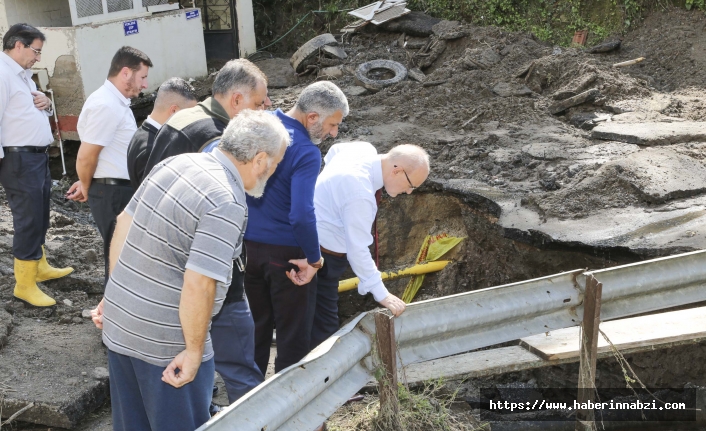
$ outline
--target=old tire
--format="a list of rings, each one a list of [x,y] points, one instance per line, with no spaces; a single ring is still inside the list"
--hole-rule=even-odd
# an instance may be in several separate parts
[[[355,76],[362,86],[371,91],[378,91],[384,88],[400,82],[406,78],[407,74],[407,69],[401,64],[397,62],[389,60],[373,60],[359,65],[356,71]],[[368,77],[368,73],[374,69],[386,69],[391,71],[394,73],[394,77],[384,80],[376,80]]]
[[[331,33],[326,33],[315,37],[307,42],[298,49],[290,59],[290,63],[296,72],[300,73],[304,71],[320,48],[327,45],[336,45],[337,41]]]

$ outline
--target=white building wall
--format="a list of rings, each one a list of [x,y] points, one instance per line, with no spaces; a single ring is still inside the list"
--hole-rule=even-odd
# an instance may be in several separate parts
[[[0,38],[2,37],[9,28],[9,24],[7,18],[5,6],[5,0],[0,0]]]
[[[34,69],[47,69],[49,76],[53,77],[56,61],[60,56],[69,55],[78,58],[75,28],[71,27],[63,27],[61,28],[38,28],[46,35],[46,40],[43,46],[41,60],[35,64]]]
[[[148,76],[148,91],[154,91],[162,82],[171,77],[195,78],[207,75],[207,69],[202,25],[199,19],[186,20],[184,9],[148,17],[137,18],[139,33],[125,36],[122,21],[113,22],[96,25],[83,25],[75,27],[77,49],[84,90],[87,96],[101,86],[106,79],[112,57],[119,48],[126,45],[142,50],[149,56],[154,65]]]
[[[254,17],[252,4],[252,0],[236,0],[236,12],[238,28],[238,45],[240,58],[247,58],[247,56],[256,52],[256,44],[254,24]]]
[[[37,27],[64,27],[72,25],[69,3],[68,0],[1,0],[4,4],[7,20],[9,25],[24,22]]]

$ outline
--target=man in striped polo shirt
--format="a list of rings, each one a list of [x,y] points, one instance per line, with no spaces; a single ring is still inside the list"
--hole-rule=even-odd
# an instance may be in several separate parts
[[[113,426],[115,430],[193,430],[208,421],[214,371],[213,349],[208,331],[212,317],[220,310],[231,280],[233,260],[240,255],[247,216],[245,193],[256,197],[262,195],[267,180],[283,157],[290,140],[287,131],[275,117],[264,112],[247,110],[230,122],[217,149],[213,153],[185,154],[167,159],[155,166],[118,219],[110,250],[110,276],[104,298],[93,312],[93,320],[103,331],[103,340],[108,349]]]

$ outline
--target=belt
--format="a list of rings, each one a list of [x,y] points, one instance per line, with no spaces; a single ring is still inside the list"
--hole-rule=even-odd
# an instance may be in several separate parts
[[[10,146],[8,147],[3,147],[4,152],[10,153],[13,152],[18,152],[39,153],[47,153],[49,146],[38,147],[36,146]]]
[[[342,253],[331,251],[327,249],[322,246],[320,246],[321,251],[330,255],[332,255],[336,257],[342,258],[346,257],[346,253]]]
[[[109,185],[124,186],[131,186],[131,185],[130,181],[126,179],[106,178],[93,178],[92,181],[93,183],[97,183]]]

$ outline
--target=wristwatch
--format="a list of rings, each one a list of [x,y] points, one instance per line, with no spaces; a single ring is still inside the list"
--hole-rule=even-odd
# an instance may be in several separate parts
[[[314,263],[308,263],[310,266],[316,269],[319,269],[323,267],[324,263],[324,258],[322,255],[320,259],[318,262]]]

